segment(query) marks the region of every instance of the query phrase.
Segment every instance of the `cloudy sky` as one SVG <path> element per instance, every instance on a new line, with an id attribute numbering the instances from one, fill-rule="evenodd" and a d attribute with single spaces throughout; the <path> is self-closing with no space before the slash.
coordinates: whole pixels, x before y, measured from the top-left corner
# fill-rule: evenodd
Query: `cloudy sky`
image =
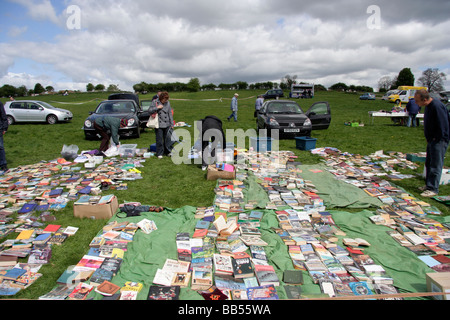
<path id="1" fill-rule="evenodd" d="M 419 1 L 415 0 L 310 1 L 296 0 L 166 0 L 162 1 L 144 0 L 0 0 L 0 86 L 8 83 L 17 87 L 23 85 L 30 89 L 38 82 L 45 86 L 52 85 L 56 90 L 69 89 L 86 90 L 86 83 L 117 84 L 121 90 L 131 90 L 134 84 L 144 81 L 148 83 L 186 81 L 197 76 L 202 84 L 212 83 L 216 84 L 243 81 L 250 83 L 270 81 L 278 82 L 286 75 L 296 75 L 298 80 L 330 86 L 336 82 L 377 87 L 378 80 L 384 76 L 396 76 L 405 66 L 411 69 L 417 80 L 426 68 L 438 68 L 449 76 L 444 83 L 446 91 L 450 89 L 450 0 Z"/>

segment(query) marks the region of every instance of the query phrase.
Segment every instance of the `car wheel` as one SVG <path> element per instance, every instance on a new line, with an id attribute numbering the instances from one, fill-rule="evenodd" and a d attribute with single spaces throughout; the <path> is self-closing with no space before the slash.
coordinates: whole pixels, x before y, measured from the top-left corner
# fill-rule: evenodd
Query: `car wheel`
<path id="1" fill-rule="evenodd" d="M 10 125 L 14 124 L 15 121 L 13 117 L 8 115 L 7 118 L 9 126 Z"/>
<path id="2" fill-rule="evenodd" d="M 54 115 L 48 115 L 46 120 L 48 124 L 56 124 L 57 122 L 57 117 Z"/>

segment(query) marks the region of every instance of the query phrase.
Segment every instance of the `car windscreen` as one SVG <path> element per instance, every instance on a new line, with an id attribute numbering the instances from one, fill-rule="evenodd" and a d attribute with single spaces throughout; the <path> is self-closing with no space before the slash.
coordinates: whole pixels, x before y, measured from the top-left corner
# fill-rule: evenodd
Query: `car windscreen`
<path id="1" fill-rule="evenodd" d="M 98 107 L 96 111 L 97 114 L 102 114 L 121 113 L 128 113 L 135 112 L 135 110 L 134 106 L 131 102 L 125 101 L 121 102 L 107 102 L 101 103 Z"/>
<path id="2" fill-rule="evenodd" d="M 267 112 L 273 114 L 301 114 L 305 113 L 303 111 L 297 104 L 293 103 L 275 102 L 277 103 L 272 103 L 267 106 Z"/>
<path id="3" fill-rule="evenodd" d="M 52 109 L 57 109 L 55 107 L 45 102 L 40 102 L 40 104 L 47 108 Z"/>

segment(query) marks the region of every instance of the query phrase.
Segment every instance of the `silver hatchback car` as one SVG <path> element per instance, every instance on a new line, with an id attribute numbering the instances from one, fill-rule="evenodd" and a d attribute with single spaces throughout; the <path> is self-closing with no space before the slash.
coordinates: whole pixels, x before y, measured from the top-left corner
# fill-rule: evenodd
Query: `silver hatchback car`
<path id="1" fill-rule="evenodd" d="M 10 126 L 16 122 L 45 122 L 49 124 L 54 124 L 58 122 L 70 121 L 73 117 L 72 112 L 64 109 L 56 108 L 48 103 L 40 101 L 30 100 L 19 100 L 15 101 L 9 101 L 5 103 L 4 107 Z"/>

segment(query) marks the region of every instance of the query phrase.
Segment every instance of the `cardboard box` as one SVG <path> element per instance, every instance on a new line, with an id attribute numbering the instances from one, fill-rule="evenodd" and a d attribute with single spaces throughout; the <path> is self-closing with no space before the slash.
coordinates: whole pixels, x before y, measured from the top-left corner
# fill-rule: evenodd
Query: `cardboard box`
<path id="1" fill-rule="evenodd" d="M 227 179 L 235 179 L 235 169 L 233 172 L 229 171 L 218 170 L 215 166 L 216 165 L 209 165 L 207 171 L 207 180 Z"/>
<path id="2" fill-rule="evenodd" d="M 443 295 L 433 296 L 436 300 L 450 300 L 450 272 L 436 272 L 432 273 L 426 273 L 427 292 L 444 292 L 447 294 Z"/>
<path id="3" fill-rule="evenodd" d="M 80 218 L 103 219 L 109 219 L 115 214 L 119 207 L 117 197 L 114 196 L 110 202 L 106 204 L 84 204 L 74 205 L 74 216 Z"/>

